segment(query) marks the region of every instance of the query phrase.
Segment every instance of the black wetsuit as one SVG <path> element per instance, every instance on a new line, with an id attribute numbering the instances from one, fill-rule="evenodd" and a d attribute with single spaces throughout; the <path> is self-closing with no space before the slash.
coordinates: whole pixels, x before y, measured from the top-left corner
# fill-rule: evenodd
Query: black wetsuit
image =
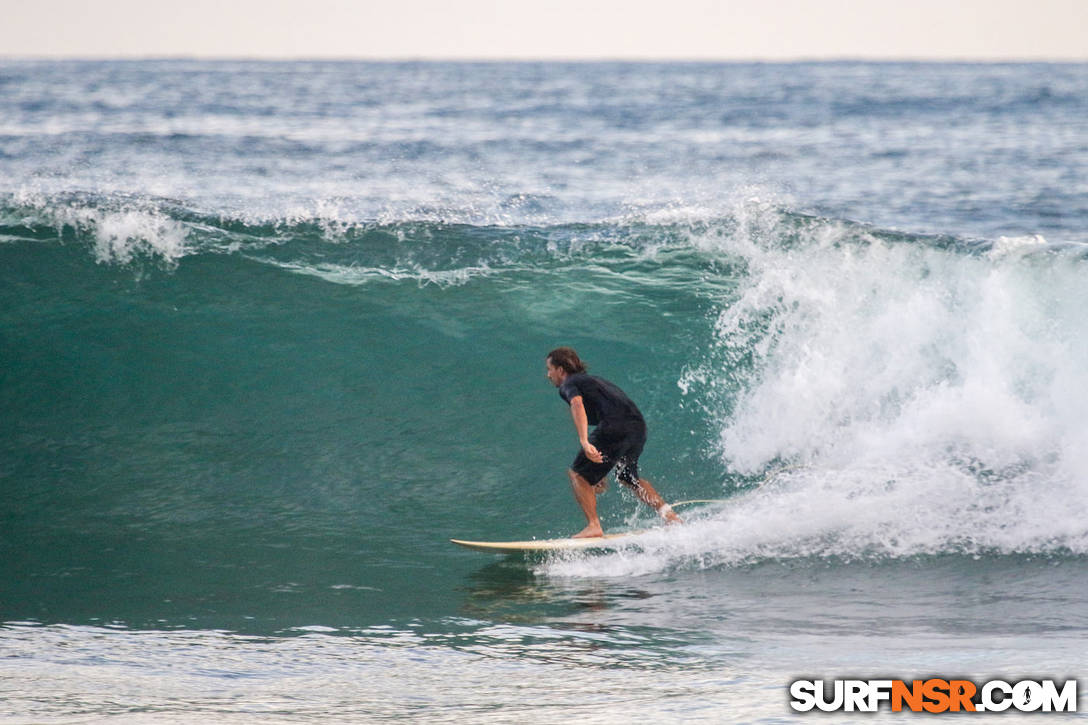
<path id="1" fill-rule="evenodd" d="M 570 467 L 591 484 L 598 484 L 615 466 L 618 480 L 635 487 L 639 486 L 638 461 L 646 440 L 646 426 L 643 416 L 634 403 L 620 388 L 605 379 L 583 373 L 575 373 L 568 376 L 559 388 L 559 395 L 569 404 L 574 397 L 581 396 L 589 424 L 595 426 L 588 439 L 600 452 L 605 460 L 601 463 L 592 462 L 581 449 Z"/>

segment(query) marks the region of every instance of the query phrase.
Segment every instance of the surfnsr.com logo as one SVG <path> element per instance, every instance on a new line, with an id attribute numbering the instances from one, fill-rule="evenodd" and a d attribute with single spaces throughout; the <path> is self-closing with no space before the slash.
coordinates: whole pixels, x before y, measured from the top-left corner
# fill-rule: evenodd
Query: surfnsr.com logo
<path id="1" fill-rule="evenodd" d="M 858 680 L 838 679 L 828 682 L 821 680 L 796 680 L 790 684 L 790 707 L 797 712 L 821 711 L 876 712 L 885 705 L 895 712 L 906 711 L 935 713 L 950 712 L 1002 712 L 1010 710 L 1024 712 L 1077 712 L 1077 680 L 1024 680 L 1013 683 L 993 679 L 980 685 L 969 680 L 932 678 L 912 681 L 885 679 Z"/>

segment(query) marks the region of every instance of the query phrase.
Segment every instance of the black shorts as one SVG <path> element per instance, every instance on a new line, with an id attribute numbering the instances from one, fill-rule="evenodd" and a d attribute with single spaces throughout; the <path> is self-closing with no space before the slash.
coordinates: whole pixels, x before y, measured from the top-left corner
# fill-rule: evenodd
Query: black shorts
<path id="1" fill-rule="evenodd" d="M 633 421 L 622 426 L 598 426 L 589 435 L 589 440 L 598 450 L 602 454 L 603 462 L 597 463 L 588 459 L 583 451 L 579 450 L 571 466 L 572 470 L 588 482 L 594 485 L 603 480 L 614 467 L 617 478 L 622 482 L 635 487 L 639 487 L 638 460 L 646 441 L 646 427 L 642 421 Z"/>

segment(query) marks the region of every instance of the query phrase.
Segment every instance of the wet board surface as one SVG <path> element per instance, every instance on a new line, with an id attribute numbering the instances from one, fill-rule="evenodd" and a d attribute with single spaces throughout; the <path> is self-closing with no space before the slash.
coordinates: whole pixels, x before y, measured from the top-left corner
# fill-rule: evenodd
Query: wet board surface
<path id="1" fill-rule="evenodd" d="M 626 540 L 656 529 L 649 528 L 623 532 L 607 534 L 601 537 L 585 538 L 569 538 L 535 539 L 519 541 L 474 541 L 455 539 L 450 539 L 452 544 L 479 551 L 508 554 L 556 551 L 606 549 L 617 548 Z M 681 501 L 672 504 L 674 509 L 695 506 L 724 503 L 725 499 L 700 499 Z"/>
<path id="2" fill-rule="evenodd" d="M 648 529 L 620 533 L 606 534 L 602 537 L 584 538 L 562 538 L 516 541 L 469 541 L 450 538 L 451 543 L 473 550 L 496 553 L 538 552 L 614 548 L 626 540 L 649 531 Z"/>

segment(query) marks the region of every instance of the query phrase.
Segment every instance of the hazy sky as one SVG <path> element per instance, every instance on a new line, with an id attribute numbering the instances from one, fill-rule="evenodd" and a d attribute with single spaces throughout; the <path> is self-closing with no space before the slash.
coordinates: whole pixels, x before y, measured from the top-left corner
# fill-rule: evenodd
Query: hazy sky
<path id="1" fill-rule="evenodd" d="M 165 56 L 292 58 L 304 57 L 411 58 L 580 58 L 775 59 L 807 58 L 1088 59 L 1088 0 L 643 0 L 178 0 L 0 0 L 4 28 L 0 41 L 0 56 L 126 57 Z"/>

